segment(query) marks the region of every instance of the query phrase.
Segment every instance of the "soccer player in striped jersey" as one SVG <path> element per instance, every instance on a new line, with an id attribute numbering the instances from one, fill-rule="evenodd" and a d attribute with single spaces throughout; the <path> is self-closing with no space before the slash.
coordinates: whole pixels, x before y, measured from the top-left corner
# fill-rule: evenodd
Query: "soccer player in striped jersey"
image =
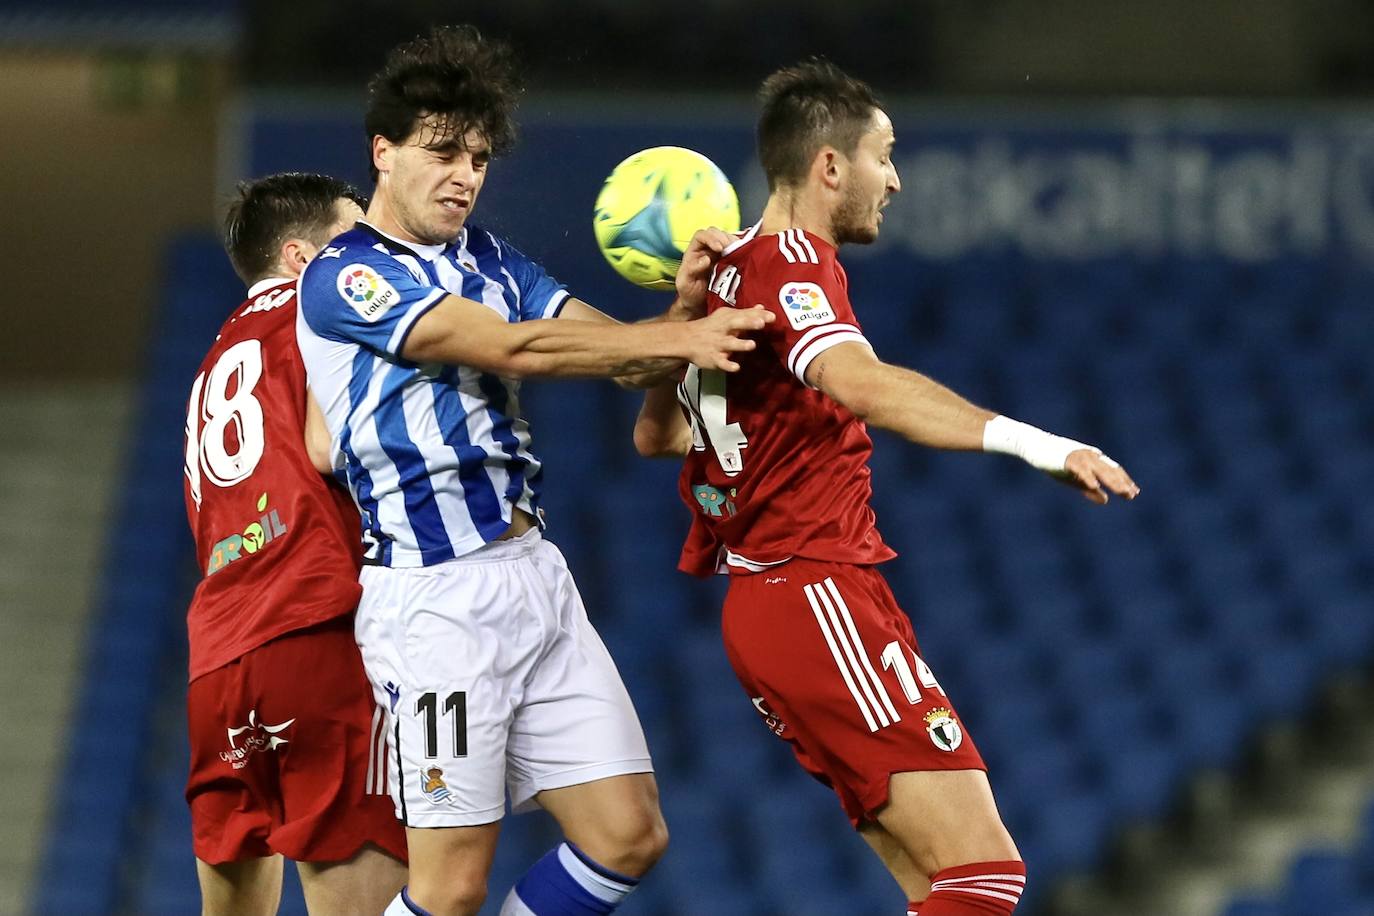
<path id="1" fill-rule="evenodd" d="M 519 405 L 520 379 L 530 376 L 641 376 L 679 370 L 684 361 L 727 372 L 754 343 L 739 336 L 766 326 L 765 310 L 731 312 L 698 320 L 619 325 L 575 297 L 511 244 L 468 221 L 494 156 L 511 146 L 517 82 L 509 49 L 467 28 L 445 28 L 395 49 L 370 85 L 366 117 L 376 189 L 365 219 L 330 243 L 302 275 L 299 342 L 338 457 L 362 515 L 365 556 L 356 635 L 375 694 L 389 708 L 395 757 L 392 786 L 398 814 L 408 828 L 410 880 L 385 913 L 469 916 L 481 907 L 508 791 L 515 812 L 541 806 L 555 816 L 567 839 L 533 866 L 503 903 L 504 916 L 610 914 L 660 856 L 667 841 L 645 738 L 620 677 L 588 618 L 562 556 L 542 535 L 538 511 L 542 469 Z M 704 279 L 709 259 L 699 246 L 683 260 Z"/>
<path id="2" fill-rule="evenodd" d="M 380 911 L 405 882 L 405 838 L 387 797 L 385 716 L 373 697 L 353 636 L 353 613 L 359 598 L 358 513 L 343 488 L 321 476 L 305 443 L 310 414 L 305 371 L 296 342 L 296 279 L 307 261 L 336 233 L 362 215 L 357 194 L 343 182 L 320 175 L 280 174 L 241 184 L 226 218 L 225 247 L 249 294 L 226 319 L 194 381 L 187 414 L 184 486 L 188 516 L 203 574 L 188 611 L 189 663 L 188 713 L 191 765 L 186 794 L 191 810 L 193 841 L 206 916 L 268 916 L 278 911 L 284 857 L 295 861 L 312 915 Z"/>
<path id="3" fill-rule="evenodd" d="M 648 393 L 634 435 L 641 454 L 686 456 L 679 489 L 694 518 L 679 566 L 693 575 L 731 574 L 722 620 L 725 649 L 742 685 L 771 730 L 789 742 L 800 764 L 837 793 L 845 811 L 909 896 L 909 913 L 921 916 L 991 916 L 1011 913 L 1024 889 L 1025 869 L 994 803 L 982 759 L 920 651 L 910 622 L 875 567 L 894 556 L 874 526 L 865 421 L 931 447 L 1012 453 L 1079 488 L 1094 502 L 1105 503 L 1109 492 L 1133 499 L 1138 489 L 1123 469 L 1098 450 L 983 410 L 923 375 L 879 361 L 862 332 L 837 255 L 839 246 L 876 240 L 887 200 L 901 188 L 891 157 L 894 127 L 869 88 L 828 63 L 815 60 L 776 72 L 763 83 L 757 145 L 771 192 L 760 222 L 734 237 L 719 233 L 723 252 L 708 281 L 707 308 L 712 315 L 748 303 L 765 303 L 778 319 L 759 336 L 761 347 L 741 357 L 738 374 L 690 369 L 677 391 L 665 385 Z"/>

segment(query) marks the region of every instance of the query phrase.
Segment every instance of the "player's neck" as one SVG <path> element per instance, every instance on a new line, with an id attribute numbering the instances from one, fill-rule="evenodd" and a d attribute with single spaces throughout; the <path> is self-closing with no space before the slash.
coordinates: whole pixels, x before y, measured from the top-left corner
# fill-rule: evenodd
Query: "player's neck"
<path id="1" fill-rule="evenodd" d="M 415 246 L 428 246 L 439 244 L 421 238 L 407 228 L 398 217 L 396 209 L 389 205 L 384 194 L 379 189 L 370 202 L 364 217 L 366 223 L 392 239 L 403 244 Z"/>
<path id="2" fill-rule="evenodd" d="M 833 237 L 829 210 L 803 193 L 782 189 L 771 194 L 763 212 L 759 231 L 760 235 L 780 233 L 789 229 L 798 228 L 818 237 L 834 246 L 835 242 Z"/>

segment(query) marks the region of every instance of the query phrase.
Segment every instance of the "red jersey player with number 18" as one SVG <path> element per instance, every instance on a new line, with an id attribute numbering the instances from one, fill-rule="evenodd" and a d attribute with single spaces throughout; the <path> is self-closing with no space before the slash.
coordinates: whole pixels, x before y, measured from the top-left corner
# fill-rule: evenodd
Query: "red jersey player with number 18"
<path id="1" fill-rule="evenodd" d="M 296 337 L 296 277 L 324 243 L 362 216 L 356 194 L 345 184 L 324 176 L 286 173 L 243 184 L 226 220 L 226 246 L 240 276 L 250 285 L 248 297 L 224 324 L 193 382 L 186 424 L 185 502 L 203 576 L 187 613 L 190 659 L 188 713 L 192 763 L 186 792 L 192 815 L 193 842 L 206 914 L 275 914 L 280 896 L 283 857 L 296 860 L 311 913 L 380 912 L 405 882 L 405 840 L 389 800 L 384 716 L 374 703 L 351 627 L 359 596 L 360 522 L 349 495 L 316 470 L 328 462 L 306 447 L 307 416 L 313 411 Z"/>
<path id="2" fill-rule="evenodd" d="M 1009 452 L 1080 487 L 1094 502 L 1106 502 L 1108 490 L 1132 498 L 1138 490 L 1122 468 L 1096 449 L 980 409 L 923 375 L 878 361 L 854 314 L 837 246 L 876 240 L 884 204 L 901 187 L 892 160 L 893 126 L 868 87 L 825 62 L 815 60 L 774 73 L 764 82 L 757 142 L 771 192 L 760 223 L 736 237 L 708 230 L 720 255 L 706 289 L 678 289 L 683 300 L 716 310 L 762 303 L 776 315 L 733 376 L 690 368 L 677 393 L 662 387 L 648 394 L 634 433 L 642 454 L 684 454 L 681 494 L 695 515 L 680 567 L 699 576 L 724 571 L 732 576 L 721 619 L 726 650 L 736 674 L 771 729 L 789 742 L 802 766 L 835 790 L 850 818 L 908 895 L 908 912 L 922 916 L 1003 916 L 1012 912 L 1025 885 L 1025 869 L 997 811 L 980 756 L 922 655 L 910 622 L 875 566 L 894 556 L 878 534 L 872 509 L 866 420 L 930 447 Z"/>

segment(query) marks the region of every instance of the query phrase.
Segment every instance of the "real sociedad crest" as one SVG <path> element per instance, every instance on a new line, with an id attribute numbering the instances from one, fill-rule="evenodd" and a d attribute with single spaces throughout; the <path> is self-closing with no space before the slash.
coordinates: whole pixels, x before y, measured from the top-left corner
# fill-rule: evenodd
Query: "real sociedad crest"
<path id="1" fill-rule="evenodd" d="M 951 710 L 943 707 L 932 711 L 924 717 L 927 724 L 927 731 L 932 741 L 936 747 L 945 752 L 953 752 L 961 746 L 963 738 L 962 728 L 955 719 Z"/>

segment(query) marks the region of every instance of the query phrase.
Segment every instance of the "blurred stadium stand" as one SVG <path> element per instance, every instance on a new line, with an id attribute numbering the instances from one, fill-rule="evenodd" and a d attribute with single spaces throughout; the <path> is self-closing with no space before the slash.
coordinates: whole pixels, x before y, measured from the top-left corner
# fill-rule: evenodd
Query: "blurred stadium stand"
<path id="1" fill-rule="evenodd" d="M 474 20 L 532 49 L 535 90 L 557 84 L 578 94 L 529 96 L 521 148 L 495 166 L 476 221 L 509 236 L 585 298 L 627 319 L 662 307 L 613 276 L 593 247 L 589 210 L 602 177 L 628 152 L 664 142 L 700 148 L 736 179 L 749 217 L 763 200 L 742 90 L 778 63 L 823 50 L 898 100 L 915 91 L 936 97 L 892 104 L 904 192 L 892 202 L 879 245 L 845 253 L 858 314 L 883 357 L 919 368 L 983 403 L 1102 446 L 1126 463 L 1145 491 L 1137 504 L 1095 510 L 1011 460 L 923 452 L 879 433 L 874 465 L 880 529 L 903 556 L 887 568 L 932 664 L 985 754 L 1004 813 L 1031 867 L 1025 914 L 1090 916 L 1369 916 L 1374 902 L 1374 745 L 1367 725 L 1374 652 L 1374 516 L 1359 497 L 1374 468 L 1374 108 L 1309 104 L 1312 94 L 1357 96 L 1374 85 L 1374 8 L 1351 0 L 1326 0 L 1321 17 L 1283 0 L 1221 3 L 1195 23 L 1196 3 L 1101 4 L 1102 16 L 1076 20 L 1069 0 L 1032 5 L 993 0 L 954 4 L 706 4 L 700 29 L 642 41 L 655 7 L 602 1 L 571 7 L 521 0 L 473 10 Z M 283 169 L 318 169 L 365 182 L 357 90 L 387 44 L 450 12 L 446 3 L 361 4 L 346 18 L 308 1 L 283 18 L 262 1 L 54 2 L 0 4 L 0 48 L 153 47 L 183 76 L 180 53 L 233 56 L 249 95 L 230 95 L 213 79 L 162 77 L 124 57 L 96 59 L 92 84 L 105 122 L 163 105 L 167 130 L 151 140 L 173 157 L 141 172 L 109 159 L 77 199 L 107 196 L 133 221 L 183 208 L 156 229 L 110 233 L 162 254 L 146 320 L 119 285 L 132 255 L 111 254 L 85 288 L 73 277 L 71 333 L 90 339 L 71 370 L 93 377 L 138 365 L 136 392 L 92 622 L 34 617 L 34 587 L 15 585 L 29 561 L 6 561 L 6 689 L 39 684 L 39 629 L 87 648 L 63 764 L 12 755 L 0 763 L 57 774 L 50 790 L 31 779 L 10 784 L 53 802 L 31 912 L 158 916 L 199 908 L 184 800 L 184 608 L 194 576 L 180 493 L 180 436 L 190 375 L 239 289 L 215 241 L 200 228 L 212 191 L 195 201 L 177 157 L 206 184 Z M 673 466 L 636 460 L 628 439 L 637 399 L 606 384 L 531 383 L 527 397 L 547 471 L 551 535 L 565 552 L 646 722 L 675 844 L 624 912 L 633 916 L 877 916 L 895 912 L 901 897 L 822 788 L 808 782 L 759 722 L 724 661 L 715 620 L 721 586 L 670 572 L 688 516 L 675 500 Z M 546 818 L 510 819 L 491 881 L 495 899 L 554 838 Z M 1035 94 L 1099 95 L 1120 92 L 1258 94 L 1267 102 L 1036 101 Z M 0 369 L 59 373 L 40 343 L 16 352 Z M 56 192 L 27 180 L 12 193 L 27 213 Z M 1185 866 L 1208 870 L 1205 893 L 1182 896 Z M 1237 865 L 1245 836 L 1267 849 L 1263 867 Z M 29 310 L 15 310 L 19 341 L 47 332 Z M 951 103 L 941 93 L 996 93 L 1003 102 Z M 210 106 L 224 106 L 217 162 L 212 148 Z M 343 83 L 348 95 L 300 95 L 298 87 Z M 1335 832 L 1296 824 L 1315 815 L 1344 824 Z M 19 448 L 2 454 L 29 467 L 44 461 Z M 177 125 L 202 145 L 170 147 Z M 675 93 L 607 102 L 629 89 Z M 0 60 L 1 77 L 38 59 Z M 33 716 L 61 716 L 10 693 Z M 293 886 L 281 912 L 305 912 Z M 13 148 L 47 150 L 48 134 Z M 4 107 L 8 124 L 38 120 Z M 121 550 L 137 531 L 136 560 Z M 681 91 L 731 89 L 728 98 Z"/>
<path id="2" fill-rule="evenodd" d="M 1102 445 L 1127 463 L 1145 491 L 1138 504 L 1095 510 L 1010 460 L 922 452 L 880 434 L 874 467 L 880 527 L 903 555 L 889 570 L 935 668 L 986 755 L 1004 812 L 1034 875 L 1025 910 L 1048 913 L 1063 879 L 1109 867 L 1124 831 L 1175 815 L 1200 773 L 1241 773 L 1267 725 L 1308 716 L 1331 676 L 1367 666 L 1374 652 L 1369 520 L 1352 497 L 1374 469 L 1374 320 L 1365 297 L 1374 285 L 1362 219 L 1374 200 L 1336 195 L 1371 153 L 1350 121 L 1317 116 L 1198 118 L 1192 109 L 1156 110 L 1141 130 L 1120 109 L 1076 110 L 1056 123 L 988 112 L 948 117 L 895 107 L 906 191 L 894 202 L 881 245 L 847 256 L 858 314 L 884 357 L 921 367 L 977 400 Z M 900 901 L 895 887 L 852 835 L 826 792 L 803 777 L 759 722 L 726 666 L 714 621 L 719 586 L 669 573 L 687 517 L 673 495 L 673 467 L 635 460 L 627 440 L 637 399 L 604 384 L 533 383 L 526 396 L 547 459 L 551 534 L 564 548 L 642 710 L 660 768 L 674 851 L 625 911 L 646 914 L 881 914 Z M 180 788 L 185 765 L 180 678 L 181 611 L 189 583 L 177 468 L 184 382 L 237 289 L 212 238 L 187 237 L 172 246 L 155 352 L 141 398 L 137 506 L 157 538 L 144 544 L 175 577 L 112 569 L 104 625 L 123 664 L 79 726 L 92 747 L 128 748 L 98 790 L 115 816 L 99 827 L 60 816 L 44 877 L 44 912 L 79 912 L 82 900 L 148 916 L 191 910 L 197 899 Z M 480 212 L 588 298 L 627 318 L 660 307 L 606 270 L 581 226 L 600 177 L 629 150 L 671 139 L 714 155 L 757 206 L 746 122 L 596 115 L 533 103 L 523 148 L 497 168 Z M 248 173 L 321 161 L 357 171 L 352 112 L 320 110 L 298 131 L 276 131 L 277 105 L 246 118 Z M 550 826 L 537 817 L 510 820 L 492 885 L 496 896 L 551 839 Z M 1304 887 L 1339 869 L 1337 857 L 1293 868 Z M 73 861 L 112 855 L 82 883 L 65 880 Z M 150 710 L 141 723 L 111 715 L 112 707 Z"/>

